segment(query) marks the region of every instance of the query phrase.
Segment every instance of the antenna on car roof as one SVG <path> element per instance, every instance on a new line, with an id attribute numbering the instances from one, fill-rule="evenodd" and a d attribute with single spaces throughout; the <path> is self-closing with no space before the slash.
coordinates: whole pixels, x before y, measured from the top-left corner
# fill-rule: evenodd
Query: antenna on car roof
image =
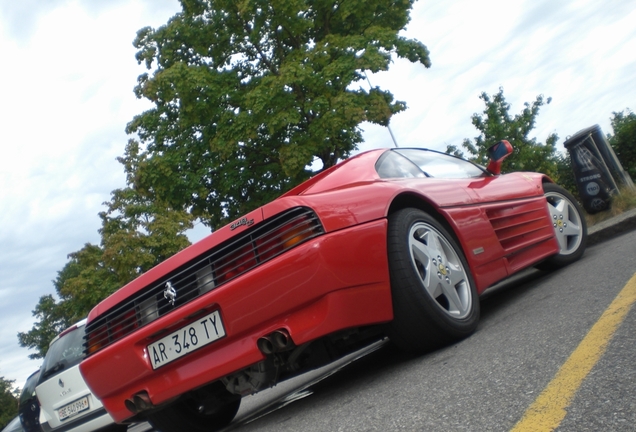
<path id="1" fill-rule="evenodd" d="M 397 148 L 398 146 L 397 142 L 392 131 L 390 127 L 391 126 L 387 124 L 387 128 L 389 132 L 395 147 Z M 373 88 L 367 74 L 366 75 L 366 71 L 363 70 L 363 72 L 368 83 L 371 90 Z"/>

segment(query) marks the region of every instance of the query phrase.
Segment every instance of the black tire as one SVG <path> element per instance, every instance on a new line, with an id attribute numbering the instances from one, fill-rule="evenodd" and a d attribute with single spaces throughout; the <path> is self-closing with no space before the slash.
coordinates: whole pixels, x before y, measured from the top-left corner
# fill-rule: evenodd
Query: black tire
<path id="1" fill-rule="evenodd" d="M 148 421 L 158 432 L 211 432 L 216 431 L 228 425 L 234 418 L 240 406 L 241 400 L 240 396 L 234 395 L 216 385 L 214 399 L 202 402 L 202 398 L 195 392 L 181 396 L 178 400 L 158 410 L 148 414 Z M 199 408 L 203 406 L 208 406 L 204 413 Z"/>
<path id="2" fill-rule="evenodd" d="M 556 236 L 560 246 L 560 252 L 547 259 L 535 267 L 544 270 L 553 270 L 570 264 L 580 259 L 585 251 L 587 239 L 587 226 L 584 214 L 578 202 L 567 190 L 553 183 L 544 183 L 543 188 Z"/>
<path id="3" fill-rule="evenodd" d="M 388 223 L 388 252 L 394 315 L 394 319 L 389 325 L 389 337 L 398 348 L 408 352 L 420 353 L 443 346 L 468 336 L 474 332 L 478 324 L 480 309 L 474 281 L 461 248 L 453 236 L 438 222 L 434 218 L 420 210 L 412 208 L 407 208 L 390 215 Z"/>

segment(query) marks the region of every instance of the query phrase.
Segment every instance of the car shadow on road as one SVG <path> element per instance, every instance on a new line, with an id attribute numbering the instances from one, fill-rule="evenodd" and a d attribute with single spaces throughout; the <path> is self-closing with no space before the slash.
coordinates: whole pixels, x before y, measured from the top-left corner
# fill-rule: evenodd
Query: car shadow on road
<path id="1" fill-rule="evenodd" d="M 368 350 L 361 350 L 342 366 L 331 369 L 328 365 L 327 370 L 321 375 L 288 393 L 283 394 L 277 399 L 248 413 L 241 415 L 229 426 L 222 431 L 227 431 L 239 429 L 258 430 L 260 421 L 276 423 L 286 418 L 291 418 L 298 412 L 327 402 L 335 395 L 355 391 L 355 389 L 386 377 L 396 368 L 401 368 L 410 362 L 421 361 L 423 355 L 415 355 L 402 352 L 393 346 L 387 338 L 379 342 Z"/>
<path id="2" fill-rule="evenodd" d="M 487 289 L 480 297 L 481 315 L 481 319 L 482 323 L 503 308 L 510 304 L 519 302 L 537 286 L 538 282 L 549 278 L 552 272 L 543 271 L 531 268 L 523 271 Z"/>

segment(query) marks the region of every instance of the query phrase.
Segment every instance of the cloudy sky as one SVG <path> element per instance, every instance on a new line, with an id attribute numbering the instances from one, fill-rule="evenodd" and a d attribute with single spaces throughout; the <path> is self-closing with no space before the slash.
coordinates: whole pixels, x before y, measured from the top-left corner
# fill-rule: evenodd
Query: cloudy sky
<path id="1" fill-rule="evenodd" d="M 135 62 L 132 42 L 138 29 L 146 26 L 159 27 L 181 9 L 178 0 L 0 0 L 0 147 L 0 375 L 22 386 L 28 375 L 39 367 L 40 362 L 28 360 L 29 351 L 18 346 L 17 331 L 29 331 L 35 322 L 31 312 L 41 296 L 55 292 L 51 282 L 66 262 L 68 254 L 78 250 L 87 242 L 98 243 L 99 213 L 112 190 L 124 186 L 124 173 L 115 158 L 122 154 L 128 138 L 124 132 L 126 123 L 149 106 L 131 93 L 138 75 L 145 70 Z M 477 135 L 469 116 L 484 109 L 479 93 L 495 94 L 501 86 L 514 114 L 540 94 L 552 97 L 552 104 L 542 107 L 533 136 L 542 143 L 552 131 L 564 138 L 597 123 L 605 133 L 611 132 L 609 120 L 613 112 L 636 107 L 636 0 L 588 0 L 450 1 L 418 0 L 405 35 L 422 41 L 430 49 L 433 66 L 429 70 L 400 59 L 388 72 L 370 76 L 371 84 L 392 91 L 397 99 L 405 101 L 410 108 L 392 119 L 391 127 L 399 145 L 441 149 Z M 365 148 L 393 146 L 387 129 L 365 124 Z M 203 231 L 199 228 L 191 237 L 199 238 Z"/>

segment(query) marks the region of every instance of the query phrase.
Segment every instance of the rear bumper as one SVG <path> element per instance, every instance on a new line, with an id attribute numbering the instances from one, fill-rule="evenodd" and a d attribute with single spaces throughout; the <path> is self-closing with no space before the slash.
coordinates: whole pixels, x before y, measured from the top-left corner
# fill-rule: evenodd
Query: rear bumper
<path id="1" fill-rule="evenodd" d="M 258 338 L 281 328 L 286 328 L 295 344 L 299 345 L 342 329 L 390 321 L 393 317 L 386 247 L 386 218 L 321 236 L 305 243 L 170 313 L 84 360 L 80 367 L 86 382 L 116 421 L 120 423 L 133 415 L 123 403 L 139 391 L 146 391 L 156 406 L 188 391 L 245 368 L 264 359 L 256 344 Z M 151 368 L 146 345 L 214 310 L 219 310 L 226 332 L 226 337 L 155 370 Z"/>

